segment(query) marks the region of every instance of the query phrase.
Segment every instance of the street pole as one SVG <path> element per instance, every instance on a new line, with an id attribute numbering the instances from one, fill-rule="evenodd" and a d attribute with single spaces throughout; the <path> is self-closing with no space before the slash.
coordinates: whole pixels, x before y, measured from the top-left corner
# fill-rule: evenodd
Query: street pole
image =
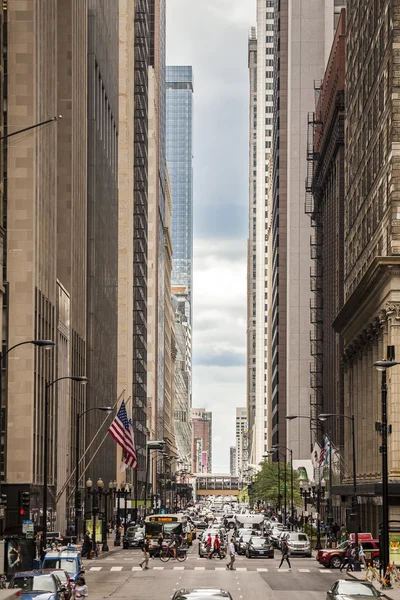
<path id="1" fill-rule="evenodd" d="M 387 437 L 388 433 L 387 418 L 387 387 L 386 370 L 382 370 L 381 395 L 382 415 L 381 430 L 382 442 L 381 446 L 382 462 L 382 546 L 381 550 L 382 560 L 382 571 L 385 575 L 389 560 L 389 533 L 388 529 L 389 525 L 389 501 L 388 478 L 388 472 Z"/>
<path id="2" fill-rule="evenodd" d="M 289 450 L 290 454 L 291 474 L 291 517 L 292 526 L 291 528 L 293 532 L 294 530 L 294 486 L 293 465 L 293 454 L 292 450 Z"/>
<path id="3" fill-rule="evenodd" d="M 287 466 L 286 457 L 285 455 L 284 470 L 284 514 L 283 525 L 286 525 L 287 502 Z"/>
<path id="4" fill-rule="evenodd" d="M 81 506 L 80 500 L 79 487 L 79 455 L 80 449 L 79 422 L 80 416 L 77 412 L 76 419 L 76 450 L 75 473 L 75 527 L 76 543 L 78 543 L 79 537 L 79 514 Z"/>
<path id="5" fill-rule="evenodd" d="M 49 434 L 48 425 L 48 408 L 49 402 L 48 397 L 50 384 L 46 384 L 45 389 L 44 425 L 44 437 L 43 458 L 44 462 L 43 467 L 43 505 L 42 550 L 42 561 L 44 558 L 45 551 L 47 544 L 47 515 L 48 493 L 48 438 Z"/>
<path id="6" fill-rule="evenodd" d="M 148 487 L 149 471 L 150 451 L 149 447 L 146 447 L 146 467 L 145 488 L 145 498 L 144 517 L 148 516 L 147 515 L 147 505 L 148 491 Z"/>
<path id="7" fill-rule="evenodd" d="M 352 507 L 353 517 L 355 524 L 355 544 L 358 549 L 359 536 L 358 538 L 359 524 L 358 513 L 357 490 L 357 478 L 356 455 L 355 425 L 355 419 L 354 415 L 351 415 L 351 430 L 352 434 L 353 466 L 353 488 Z M 355 560 L 354 569 L 356 571 L 361 571 L 361 566 L 358 553 Z M 386 371 L 385 374 L 386 377 Z"/>
<path id="8" fill-rule="evenodd" d="M 322 548 L 321 544 L 320 525 L 321 525 L 320 520 L 320 514 L 321 502 L 320 504 L 321 496 L 321 489 L 320 480 L 319 482 L 319 486 L 317 490 L 317 540 L 316 549 L 318 550 Z"/>
<path id="9" fill-rule="evenodd" d="M 280 515 L 279 517 L 279 512 L 281 512 L 281 503 L 280 476 L 280 466 L 279 453 L 277 454 L 278 472 L 278 504 L 277 508 L 278 516 L 278 521 L 282 522 L 282 519 Z"/>

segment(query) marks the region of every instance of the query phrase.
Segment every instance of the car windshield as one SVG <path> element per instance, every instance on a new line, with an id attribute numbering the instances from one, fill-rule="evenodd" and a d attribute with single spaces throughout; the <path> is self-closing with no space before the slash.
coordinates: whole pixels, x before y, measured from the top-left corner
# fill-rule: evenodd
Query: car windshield
<path id="1" fill-rule="evenodd" d="M 196 590 L 178 593 L 174 598 L 174 600 L 208 600 L 211 598 L 216 598 L 223 599 L 230 598 L 229 594 L 225 592 L 221 592 L 220 590 L 209 590 L 203 589 L 205 590 Z"/>
<path id="2" fill-rule="evenodd" d="M 364 596 L 379 597 L 380 593 L 373 585 L 360 582 L 343 581 L 338 584 L 337 594 L 355 596 L 363 595 Z"/>
<path id="3" fill-rule="evenodd" d="M 34 575 L 36 576 L 15 577 L 12 581 L 9 587 L 12 588 L 19 588 L 23 592 L 43 592 L 54 593 L 56 592 L 56 588 L 54 579 L 49 575 Z"/>
<path id="4" fill-rule="evenodd" d="M 57 570 L 56 572 L 55 570 L 55 575 L 59 578 L 62 583 L 66 583 L 68 580 L 67 573 L 66 575 L 65 571 Z"/>
<path id="5" fill-rule="evenodd" d="M 298 533 L 294 533 L 290 534 L 290 540 L 293 541 L 300 541 L 304 542 L 308 541 L 307 535 L 306 534 Z"/>
<path id="6" fill-rule="evenodd" d="M 68 574 L 75 575 L 77 572 L 77 560 L 74 558 L 45 558 L 44 564 L 44 568 L 55 569 L 62 569 L 68 572 Z"/>
<path id="7" fill-rule="evenodd" d="M 254 538 L 254 536 L 251 540 L 251 542 L 252 546 L 257 547 L 268 547 L 269 545 L 269 541 L 265 538 Z"/>

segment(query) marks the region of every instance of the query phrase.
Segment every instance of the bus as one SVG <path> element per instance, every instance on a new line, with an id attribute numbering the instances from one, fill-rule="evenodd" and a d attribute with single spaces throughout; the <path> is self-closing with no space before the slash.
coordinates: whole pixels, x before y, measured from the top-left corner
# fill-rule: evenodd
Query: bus
<path id="1" fill-rule="evenodd" d="M 164 540 L 169 540 L 172 533 L 176 536 L 181 535 L 186 543 L 189 545 L 192 543 L 192 534 L 186 515 L 178 514 L 158 514 L 154 515 L 150 515 L 145 518 L 145 535 L 149 542 L 150 550 L 151 555 L 157 548 L 157 540 L 160 533 L 162 533 Z"/>

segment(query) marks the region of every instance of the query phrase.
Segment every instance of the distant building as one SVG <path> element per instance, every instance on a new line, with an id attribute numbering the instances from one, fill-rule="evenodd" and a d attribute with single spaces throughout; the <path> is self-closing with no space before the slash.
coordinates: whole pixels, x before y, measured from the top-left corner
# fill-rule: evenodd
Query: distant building
<path id="1" fill-rule="evenodd" d="M 172 222 L 173 263 L 172 286 L 185 286 L 187 290 L 188 302 L 191 310 L 191 300 L 193 276 L 193 169 L 192 165 L 193 157 L 193 74 L 191 66 L 168 66 L 166 73 L 166 122 L 167 162 L 171 182 L 173 211 Z M 188 317 L 191 324 L 191 313 Z"/>
<path id="2" fill-rule="evenodd" d="M 237 470 L 236 451 L 236 446 L 232 446 L 231 448 L 230 446 L 230 474 L 233 478 L 233 476 L 237 476 Z"/>
<path id="3" fill-rule="evenodd" d="M 236 408 L 236 428 L 235 432 L 236 438 L 236 473 L 239 477 L 247 467 L 248 461 L 248 431 L 247 410 L 245 407 Z"/>
<path id="4" fill-rule="evenodd" d="M 191 418 L 193 433 L 193 473 L 212 473 L 212 413 L 207 411 L 203 408 L 191 408 Z"/>

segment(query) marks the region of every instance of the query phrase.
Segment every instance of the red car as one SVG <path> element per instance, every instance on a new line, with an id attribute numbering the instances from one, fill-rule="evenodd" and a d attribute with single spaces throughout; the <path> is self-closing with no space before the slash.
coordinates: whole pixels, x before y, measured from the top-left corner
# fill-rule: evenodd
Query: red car
<path id="1" fill-rule="evenodd" d="M 339 568 L 341 563 L 342 558 L 350 541 L 345 541 L 336 548 L 334 549 L 325 549 L 319 550 L 316 558 L 321 565 L 332 568 Z M 365 554 L 366 564 L 370 563 L 375 565 L 379 565 L 379 541 L 374 539 L 362 540 L 361 538 L 360 543 L 362 546 Z"/>

